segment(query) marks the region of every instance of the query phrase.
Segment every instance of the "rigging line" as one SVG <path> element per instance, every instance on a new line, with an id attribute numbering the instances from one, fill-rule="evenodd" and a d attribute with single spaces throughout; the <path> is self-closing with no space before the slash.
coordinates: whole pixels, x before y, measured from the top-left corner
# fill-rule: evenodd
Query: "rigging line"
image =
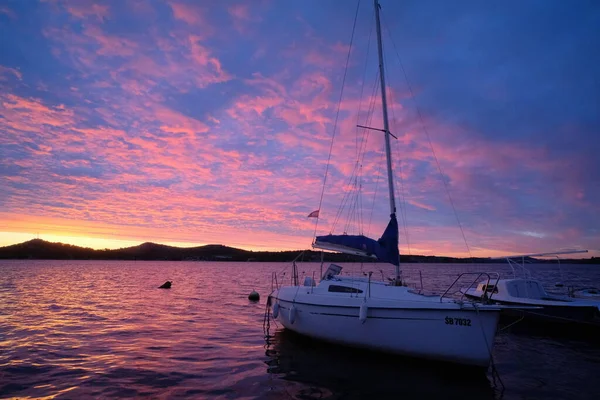
<path id="1" fill-rule="evenodd" d="M 375 80 L 372 91 L 371 96 L 368 113 L 365 120 L 365 126 L 369 126 L 372 122 L 374 111 L 376 104 L 376 95 L 379 89 L 380 84 L 379 77 L 379 70 L 376 74 Z M 366 148 L 366 142 L 371 132 L 371 130 L 363 128 L 363 137 L 362 148 Z"/>
<path id="2" fill-rule="evenodd" d="M 367 151 L 367 146 L 369 138 L 371 133 L 370 130 L 365 129 L 362 140 L 361 147 L 361 154 L 359 155 L 358 177 L 359 177 L 358 186 L 357 191 L 358 189 L 359 215 L 359 226 L 362 232 L 363 228 L 363 219 L 362 191 L 363 167 L 365 158 Z"/>
<path id="3" fill-rule="evenodd" d="M 364 156 L 366 149 L 366 144 L 370 134 L 370 130 L 356 126 L 356 136 L 357 140 L 356 147 L 356 159 L 352 173 L 351 172 L 349 183 L 350 189 L 346 192 L 348 196 L 343 202 L 339 211 L 339 216 L 335 217 L 340 218 L 344 209 L 350 200 L 350 198 L 353 198 L 354 202 L 358 201 L 358 197 L 361 186 L 362 185 L 356 181 L 362 179 L 362 169 L 361 158 L 364 163 Z M 377 80 L 375 80 L 367 115 L 367 124 L 370 122 L 369 118 L 372 117 L 372 111 L 374 107 L 374 96 L 377 90 Z M 358 210 L 359 215 L 356 219 L 359 229 L 361 229 L 361 221 L 360 219 L 362 210 L 360 207 Z M 350 217 L 346 218 L 346 226 L 345 231 L 348 232 Z M 363 133 L 359 143 L 358 134 L 361 128 Z M 360 111 L 357 115 L 357 126 L 360 121 Z M 364 92 L 364 84 L 361 93 L 361 105 Z M 350 186 L 350 184 L 354 180 L 354 185 Z M 350 204 L 356 206 L 355 202 Z M 351 217 L 356 217 L 353 213 Z"/>
<path id="4" fill-rule="evenodd" d="M 330 232 L 333 233 L 343 214 L 346 206 L 350 207 L 350 203 L 352 196 L 354 193 L 352 189 L 353 185 L 352 184 L 358 173 L 360 158 L 360 154 L 355 162 L 351 175 L 348 178 L 347 188 L 339 208 L 338 209 Z M 380 84 L 378 79 L 379 75 L 379 71 L 377 71 L 376 78 L 373 85 L 366 122 L 367 125 L 371 123 L 373 116 L 376 100 L 375 94 L 377 93 Z M 362 128 L 363 130 L 363 136 L 359 152 L 361 155 L 364 151 L 366 137 L 367 139 L 370 134 L 370 130 Z"/>
<path id="5" fill-rule="evenodd" d="M 371 101 L 369 107 L 369 112 L 365 124 L 367 126 L 371 124 L 376 101 L 375 100 L 375 95 L 379 87 L 379 81 L 376 79 L 380 76 L 378 72 L 377 74 L 371 97 Z M 370 136 L 371 130 L 363 128 L 363 137 L 361 143 L 359 158 L 356 161 L 362 163 L 360 167 L 361 169 L 364 162 L 368 140 Z"/>
<path id="6" fill-rule="evenodd" d="M 409 255 L 411 255 L 409 235 L 408 231 L 407 212 L 406 198 L 405 193 L 403 177 L 402 172 L 402 160 L 400 156 L 400 149 L 399 140 L 396 140 L 396 158 L 400 172 L 400 193 L 396 193 L 398 197 L 402 199 L 400 203 L 400 212 L 402 217 L 403 223 L 404 232 L 407 244 L 407 250 Z M 395 102 L 393 92 L 390 85 L 389 95 L 391 104 L 392 114 L 392 123 L 394 127 L 394 130 L 398 132 L 396 123 L 397 119 L 395 113 Z M 386 68 L 387 63 L 384 63 L 384 68 Z M 396 186 L 396 192 L 398 189 Z"/>
<path id="7" fill-rule="evenodd" d="M 367 237 L 369 233 L 370 235 L 370 228 L 372 221 L 373 214 L 378 187 L 381 174 L 382 165 L 383 165 L 382 161 L 384 157 L 385 153 L 385 150 L 381 152 L 379 163 L 379 168 L 377 172 L 377 176 L 375 186 L 373 197 L 373 201 L 372 201 L 369 219 L 369 223 L 367 229 Z"/>
<path id="8" fill-rule="evenodd" d="M 409 255 L 411 255 L 410 241 L 409 236 L 408 230 L 407 213 L 407 208 L 406 204 L 405 191 L 403 182 L 402 171 L 402 162 L 403 161 L 399 160 L 400 178 L 400 186 L 402 201 L 403 206 L 401 210 L 403 217 L 403 223 L 406 241 L 407 243 L 407 250 Z M 396 146 L 396 154 L 399 155 L 399 143 Z"/>
<path id="9" fill-rule="evenodd" d="M 359 163 L 355 162 L 354 167 L 348 179 L 348 183 L 347 183 L 342 202 L 336 213 L 336 216 L 332 228 L 332 232 L 335 228 L 346 208 L 346 206 L 351 207 L 352 202 L 351 201 L 355 191 L 351 188 L 356 187 L 354 182 L 357 175 L 358 164 Z"/>
<path id="10" fill-rule="evenodd" d="M 350 223 L 355 221 L 358 223 L 360 222 L 356 214 L 355 216 L 357 204 L 359 205 L 361 185 L 360 181 L 362 172 L 362 166 L 358 160 L 354 163 L 354 168 L 350 176 L 347 186 L 348 188 L 344 194 L 344 197 L 342 203 L 338 209 L 332 229 L 332 232 L 337 225 L 345 210 L 346 210 L 345 227 L 345 232 L 349 232 Z M 360 209 L 358 211 L 360 214 Z"/>
<path id="11" fill-rule="evenodd" d="M 360 146 L 360 150 L 357 159 L 357 163 L 364 163 L 364 159 L 369 136 L 371 132 L 369 129 L 361 128 L 363 130 L 363 134 Z M 375 82 L 371 96 L 371 100 L 369 106 L 366 122 L 365 123 L 367 127 L 370 124 L 372 120 L 375 103 L 375 93 L 377 92 L 379 85 L 377 78 L 380 74 L 377 74 Z"/>
<path id="12" fill-rule="evenodd" d="M 350 207 L 352 203 L 352 196 L 354 195 L 354 191 L 352 188 L 356 186 L 354 182 L 357 175 L 358 164 L 359 163 L 355 162 L 353 170 L 350 175 L 348 179 L 348 183 L 346 184 L 345 188 L 344 196 L 340 205 L 336 213 L 335 219 L 331 231 L 333 232 L 335 229 L 346 208 L 346 206 Z"/>
<path id="13" fill-rule="evenodd" d="M 355 182 L 353 199 L 352 206 L 352 212 L 350 217 L 347 222 L 347 225 L 346 232 L 349 232 L 354 233 L 353 227 L 356 226 L 357 218 L 358 195 L 358 191 L 357 189 L 358 183 L 356 178 Z"/>
<path id="14" fill-rule="evenodd" d="M 366 126 L 371 125 L 373 117 L 375 105 L 375 95 L 378 89 L 379 85 L 379 80 L 377 79 L 379 76 L 379 71 L 378 71 L 375 79 L 375 83 L 371 97 L 371 100 L 369 108 L 369 112 L 367 115 Z M 368 141 L 370 137 L 371 131 L 367 129 L 364 129 L 363 138 L 361 147 L 360 164 L 360 175 L 362 178 L 362 175 L 364 162 L 367 150 Z M 362 231 L 364 231 L 364 219 L 362 213 L 363 210 L 362 197 L 360 197 L 361 202 L 359 211 L 360 215 L 360 226 Z M 362 194 L 362 180 L 359 189 L 359 195 Z M 371 218 L 372 216 L 372 210 L 371 212 Z"/>
<path id="15" fill-rule="evenodd" d="M 348 209 L 346 215 L 346 219 L 343 232 L 348 233 L 348 231 L 353 214 L 355 203 L 355 191 L 351 189 L 350 189 L 349 193 L 350 193 L 348 202 L 349 200 Z M 352 187 L 356 187 L 356 177 L 354 177 L 352 185 Z"/>
<path id="16" fill-rule="evenodd" d="M 354 218 L 357 232 L 360 231 L 360 193 L 361 181 L 360 183 L 361 175 L 360 177 L 361 170 L 359 166 L 359 170 L 358 175 L 356 181 L 356 197 L 354 205 Z"/>
<path id="17" fill-rule="evenodd" d="M 364 233 L 363 220 L 362 209 L 363 211 L 362 189 L 362 178 L 360 182 L 359 180 L 358 195 L 358 222 L 359 234 L 363 234 Z M 360 172 L 360 176 L 362 177 L 363 169 L 362 171 L 362 166 L 361 164 Z"/>
<path id="18" fill-rule="evenodd" d="M 369 61 L 368 57 L 370 48 L 371 37 L 373 29 L 373 23 L 375 18 L 373 17 L 370 30 L 367 54 L 365 61 L 365 66 L 363 74 L 363 84 L 361 88 L 360 102 L 361 106 L 364 94 L 364 81 L 366 81 L 366 74 Z M 372 109 L 374 108 L 374 97 L 377 91 L 378 80 L 379 74 L 379 70 L 376 75 L 370 99 L 369 107 L 366 118 L 368 120 L 371 116 Z M 358 127 L 360 120 L 360 113 L 361 109 L 359 109 L 359 113 L 357 115 L 357 125 L 356 129 L 358 134 L 359 129 L 363 129 L 363 135 L 360 147 L 360 149 L 357 153 L 357 160 L 359 160 L 363 149 L 365 144 L 365 137 L 370 133 L 368 129 Z M 357 146 L 358 149 L 358 142 Z"/>
<path id="19" fill-rule="evenodd" d="M 352 227 L 356 227 L 357 232 L 360 228 L 360 177 L 361 169 L 359 165 L 357 175 L 355 181 L 354 192 L 353 207 L 352 218 L 349 222 L 353 222 L 349 226 L 347 230 L 349 232 Z"/>
<path id="20" fill-rule="evenodd" d="M 357 177 L 363 176 L 362 175 L 361 155 L 364 163 L 364 156 L 366 149 L 366 145 L 370 132 L 369 130 L 363 128 L 363 135 L 358 152 L 357 159 L 354 165 L 354 167 L 347 186 L 355 189 L 349 189 L 345 194 L 345 196 L 336 216 L 336 219 L 334 223 L 334 229 L 337 224 L 346 206 L 349 202 L 356 189 L 357 185 L 352 186 L 351 183 Z M 375 105 L 375 93 L 377 92 L 379 85 L 379 81 L 375 79 L 370 99 L 370 102 L 366 118 L 366 125 L 370 124 L 372 119 Z M 362 210 L 362 209 L 359 210 L 359 214 Z M 378 72 L 376 77 L 378 77 Z"/>
<path id="21" fill-rule="evenodd" d="M 348 69 L 349 61 L 352 49 L 356 26 L 360 5 L 360 0 L 358 0 L 354 18 L 350 42 L 347 55 L 340 94 L 334 125 L 326 167 L 325 176 L 324 176 L 322 189 L 320 197 L 318 211 L 320 212 L 323 200 L 326 183 L 329 169 L 335 136 L 337 128 L 343 95 Z M 313 240 L 315 239 L 319 220 L 320 218 L 317 216 L 314 229 Z"/>
<path id="22" fill-rule="evenodd" d="M 345 193 L 339 208 L 338 208 L 333 224 L 331 228 L 331 232 L 334 231 L 343 213 L 346 206 L 350 200 L 349 200 L 352 195 L 352 189 L 347 189 Z M 357 159 L 354 164 L 352 172 L 348 178 L 348 183 L 345 187 L 352 188 L 352 182 L 357 172 L 359 159 Z M 371 103 L 369 107 L 369 112 L 368 116 L 370 115 L 372 116 L 373 107 L 374 107 L 373 103 L 374 95 L 371 95 Z M 377 89 L 377 81 L 375 81 L 373 87 L 373 93 L 375 93 Z M 370 133 L 365 128 L 363 135 L 367 135 Z M 362 150 L 362 144 L 361 147 Z"/>
<path id="23" fill-rule="evenodd" d="M 371 123 L 373 115 L 375 104 L 375 96 L 378 90 L 379 86 L 379 82 L 377 78 L 380 76 L 378 71 L 373 85 L 371 94 L 369 106 L 365 121 L 365 126 L 367 126 Z M 363 134 L 360 146 L 360 150 L 357 156 L 357 162 L 360 162 L 361 154 L 364 162 L 364 154 L 366 147 L 366 143 L 370 134 L 370 130 L 365 128 L 361 128 L 357 127 L 357 129 L 363 129 Z"/>
<path id="24" fill-rule="evenodd" d="M 447 183 L 445 179 L 438 159 L 436 154 L 427 128 L 425 124 L 419 107 L 415 97 L 406 72 L 400 57 L 399 53 L 386 22 L 384 18 L 383 19 L 389 36 L 395 51 L 404 76 L 411 95 L 411 97 L 415 105 L 420 122 L 423 130 L 426 134 L 426 136 L 439 172 L 447 195 L 452 208 L 470 258 L 473 257 L 469 246 L 453 200 Z"/>
<path id="25" fill-rule="evenodd" d="M 348 210 L 348 214 L 346 220 L 346 224 L 344 230 L 344 232 L 348 233 L 352 225 L 352 223 L 355 218 L 356 207 L 357 193 L 356 186 L 357 188 L 357 175 L 355 175 L 353 183 L 351 196 L 350 200 L 350 204 Z"/>
<path id="26" fill-rule="evenodd" d="M 374 18 L 371 19 L 371 24 L 369 32 L 369 36 L 366 55 L 361 87 L 361 91 L 359 99 L 359 104 L 357 116 L 356 121 L 356 126 L 360 121 L 360 117 L 362 109 L 362 102 L 364 93 L 364 89 L 366 80 L 366 76 L 368 67 L 370 50 L 372 34 L 374 25 Z M 359 157 L 359 141 L 358 137 L 359 129 L 358 125 L 356 128 L 356 152 L 357 150 L 356 156 L 358 160 Z"/>
<path id="27" fill-rule="evenodd" d="M 350 200 L 350 198 L 353 194 L 351 189 L 347 189 L 345 193 L 339 208 L 338 207 L 331 230 L 332 233 L 338 224 L 346 206 Z M 371 122 L 375 105 L 375 94 L 377 91 L 379 86 L 379 82 L 376 78 L 373 87 L 369 109 L 367 116 L 367 125 Z M 353 170 L 348 179 L 348 182 L 346 187 L 351 188 L 352 186 L 352 182 L 356 175 L 359 164 L 359 159 L 357 159 L 354 165 Z M 369 135 L 370 131 L 363 128 L 364 129 L 363 138 L 361 144 L 361 153 L 363 147 L 362 143 L 364 143 L 364 137 Z M 377 77 L 379 73 L 377 73 Z"/>
<path id="28" fill-rule="evenodd" d="M 361 128 L 359 128 L 360 118 L 362 110 L 362 106 L 366 79 L 369 62 L 369 58 L 372 36 L 375 19 L 375 11 L 374 9 L 369 30 L 369 36 L 367 44 L 367 50 L 365 58 L 361 88 L 361 91 L 359 99 L 359 105 L 358 112 L 356 116 L 356 126 L 355 130 L 356 144 L 356 164 L 360 162 L 363 145 L 365 141 L 365 135 L 368 135 L 369 131 L 363 128 L 362 138 L 359 141 L 359 133 Z M 359 234 L 363 234 L 362 209 L 362 205 L 360 196 L 362 185 L 362 165 L 357 165 L 358 169 L 357 173 L 360 181 L 358 189 L 358 207 L 357 222 Z"/>
<path id="29" fill-rule="evenodd" d="M 362 211 L 361 204 L 360 200 L 361 200 L 362 176 L 363 170 L 362 166 L 361 157 L 364 153 L 364 143 L 366 134 L 364 132 L 359 155 L 356 164 L 356 171 L 355 184 L 353 189 L 354 191 L 354 215 L 356 226 L 359 232 L 361 229 L 361 215 Z"/>
<path id="30" fill-rule="evenodd" d="M 353 170 L 348 179 L 348 183 L 345 187 L 350 189 L 345 189 L 344 195 L 341 203 L 337 211 L 331 230 L 333 232 L 339 221 L 353 193 L 352 189 L 352 182 L 356 174 L 357 164 L 355 161 Z"/>

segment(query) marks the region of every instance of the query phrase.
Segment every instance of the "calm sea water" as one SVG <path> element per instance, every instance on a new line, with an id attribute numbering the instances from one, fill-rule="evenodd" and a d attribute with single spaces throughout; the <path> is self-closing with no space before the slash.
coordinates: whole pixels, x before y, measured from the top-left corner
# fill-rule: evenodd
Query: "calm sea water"
<path id="1" fill-rule="evenodd" d="M 449 366 L 345 348 L 299 337 L 271 323 L 267 341 L 263 329 L 265 301 L 271 287 L 271 273 L 285 271 L 288 264 L 178 262 L 60 261 L 0 261 L 0 398 L 105 398 L 128 397 L 171 398 L 351 399 L 412 398 L 499 398 L 501 394 L 491 375 L 477 374 Z M 597 341 L 516 334 L 505 331 L 496 336 L 494 359 L 505 388 L 503 398 L 583 399 L 600 397 L 600 336 Z M 425 289 L 432 291 L 444 290 L 460 272 L 485 269 L 507 274 L 511 271 L 504 265 L 407 264 L 403 266 L 405 277 L 419 287 L 421 270 Z M 579 285 L 600 286 L 600 268 L 596 266 L 562 266 L 562 273 L 555 264 L 529 266 L 533 274 L 553 286 L 558 281 Z M 349 264 L 344 270 L 379 272 L 379 265 Z M 319 264 L 303 264 L 299 272 L 310 275 L 319 269 Z M 247 296 L 254 288 L 262 295 L 260 303 L 249 303 Z M 169 291 L 156 288 L 166 280 L 173 280 L 173 287 Z"/>

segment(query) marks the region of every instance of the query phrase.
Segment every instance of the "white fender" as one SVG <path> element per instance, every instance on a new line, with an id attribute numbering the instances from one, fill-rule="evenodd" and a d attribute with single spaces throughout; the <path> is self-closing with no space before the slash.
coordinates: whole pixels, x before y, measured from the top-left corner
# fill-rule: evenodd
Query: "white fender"
<path id="1" fill-rule="evenodd" d="M 359 320 L 362 324 L 363 323 L 366 321 L 367 317 L 368 307 L 366 303 L 362 303 L 359 310 Z"/>
<path id="2" fill-rule="evenodd" d="M 296 316 L 296 307 L 293 305 L 292 305 L 289 311 L 289 320 L 291 324 L 294 324 Z"/>
<path id="3" fill-rule="evenodd" d="M 279 313 L 279 305 L 276 301 L 276 303 L 274 303 L 272 310 L 272 314 L 274 318 L 277 318 Z"/>

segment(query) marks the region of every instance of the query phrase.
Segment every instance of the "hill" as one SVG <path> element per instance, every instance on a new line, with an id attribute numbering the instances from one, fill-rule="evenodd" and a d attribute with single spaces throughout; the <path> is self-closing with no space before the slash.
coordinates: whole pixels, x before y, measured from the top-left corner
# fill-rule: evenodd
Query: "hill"
<path id="1" fill-rule="evenodd" d="M 215 244 L 195 247 L 183 248 L 147 242 L 136 246 L 118 249 L 109 249 L 99 250 L 60 243 L 54 243 L 38 239 L 34 239 L 22 243 L 4 247 L 0 247 L 0 259 L 52 259 L 63 260 L 67 259 L 88 260 L 154 260 L 177 261 L 246 261 L 269 262 L 287 262 L 296 258 L 301 250 L 292 251 L 270 252 L 265 251 L 259 252 L 251 251 Z M 468 262 L 483 263 L 504 263 L 504 260 L 492 260 L 488 258 L 460 258 L 433 256 L 411 255 L 401 255 L 401 263 L 464 263 Z M 324 253 L 324 260 L 328 262 L 373 262 L 373 260 L 351 255 L 332 253 Z M 562 263 L 591 264 L 600 264 L 600 257 L 594 257 L 587 259 L 562 259 Z M 321 261 L 321 252 L 306 250 L 302 258 L 305 261 Z M 548 261 L 528 258 L 528 261 L 534 263 Z"/>
<path id="2" fill-rule="evenodd" d="M 264 262 L 277 261 L 289 261 L 294 259 L 301 251 L 263 252 L 254 252 L 221 245 L 214 244 L 196 247 L 183 248 L 147 242 L 136 246 L 118 249 L 109 249 L 99 250 L 60 243 L 54 243 L 38 239 L 34 239 L 26 242 L 0 248 L 0 259 L 77 259 L 84 260 L 88 259 L 107 260 L 157 260 L 180 261 L 260 261 Z M 328 254 L 327 260 L 340 262 L 347 261 L 352 261 L 358 258 L 341 254 Z M 309 251 L 305 254 L 305 260 L 320 260 L 320 253 Z"/>

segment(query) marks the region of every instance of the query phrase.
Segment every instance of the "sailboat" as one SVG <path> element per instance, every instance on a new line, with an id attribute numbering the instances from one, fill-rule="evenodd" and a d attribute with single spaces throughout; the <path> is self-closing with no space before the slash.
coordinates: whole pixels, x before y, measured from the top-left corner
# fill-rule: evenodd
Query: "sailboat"
<path id="1" fill-rule="evenodd" d="M 316 236 L 313 247 L 319 249 L 376 258 L 378 262 L 389 263 L 395 266 L 395 277 L 388 281 L 379 281 L 366 277 L 355 277 L 341 276 L 342 267 L 334 264 L 330 265 L 317 284 L 312 277 L 306 277 L 302 286 L 298 281 L 296 265 L 293 272 L 294 280 L 292 285 L 279 287 L 273 291 L 270 297 L 273 315 L 285 328 L 310 337 L 353 347 L 363 348 L 416 357 L 482 367 L 489 367 L 501 306 L 462 301 L 438 295 L 426 295 L 403 285 L 400 273 L 400 259 L 398 245 L 398 226 L 394 190 L 385 79 L 383 60 L 379 1 L 374 0 L 378 50 L 380 87 L 385 138 L 390 214 L 390 221 L 378 241 L 362 235 L 334 235 Z"/>

